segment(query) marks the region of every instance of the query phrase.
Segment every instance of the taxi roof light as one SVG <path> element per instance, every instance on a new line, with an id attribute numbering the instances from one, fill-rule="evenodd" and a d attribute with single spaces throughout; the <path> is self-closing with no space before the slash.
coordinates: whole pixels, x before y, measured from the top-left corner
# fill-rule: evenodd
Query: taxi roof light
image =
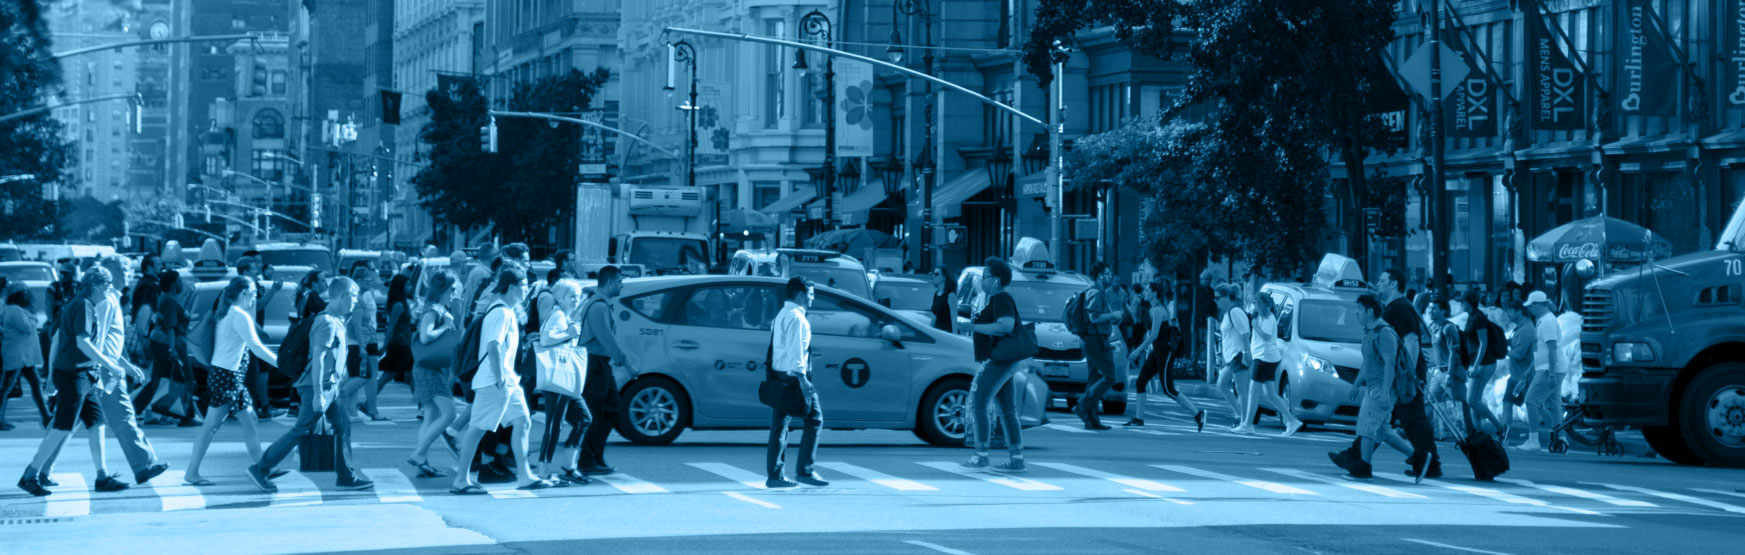
<path id="1" fill-rule="evenodd" d="M 1329 253 L 1325 255 L 1312 279 L 1313 284 L 1331 289 L 1367 289 L 1367 284 L 1364 280 L 1360 268 L 1355 260 L 1341 255 Z"/>

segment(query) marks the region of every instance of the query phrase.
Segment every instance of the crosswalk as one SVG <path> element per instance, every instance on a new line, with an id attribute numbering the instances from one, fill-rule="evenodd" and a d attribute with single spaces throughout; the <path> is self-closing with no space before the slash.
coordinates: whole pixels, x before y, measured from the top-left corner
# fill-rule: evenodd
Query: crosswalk
<path id="1" fill-rule="evenodd" d="M 261 494 L 240 475 L 211 476 L 219 485 L 184 485 L 181 471 L 172 470 L 148 485 L 120 493 L 93 493 L 88 478 L 77 473 L 56 473 L 52 496 L 37 499 L 14 492 L 0 493 L 0 518 L 57 517 L 93 517 L 123 513 L 200 511 L 213 508 L 302 507 L 330 505 L 524 502 L 543 499 L 611 496 L 628 500 L 693 499 L 698 493 L 745 502 L 754 510 L 791 509 L 815 503 L 857 503 L 856 498 L 881 497 L 885 505 L 971 500 L 1066 505 L 1086 499 L 1119 498 L 1162 501 L 1178 505 L 1294 500 L 1317 503 L 1394 505 L 1545 512 L 1593 516 L 1666 513 L 1745 514 L 1735 492 L 1710 488 L 1653 488 L 1605 482 L 1544 482 L 1513 478 L 1484 483 L 1455 480 L 1424 480 L 1421 484 L 1399 474 L 1377 473 L 1377 481 L 1352 481 L 1324 468 L 1194 466 L 1189 464 L 1149 464 L 1127 461 L 1034 461 L 1027 474 L 1011 475 L 964 468 L 955 461 L 882 459 L 820 462 L 818 467 L 833 484 L 820 490 L 768 490 L 758 464 L 744 460 L 674 461 L 599 477 L 594 485 L 529 491 L 506 484 L 486 484 L 487 496 L 464 498 L 446 494 L 450 479 L 417 479 L 413 468 L 361 468 L 362 473 L 377 484 L 372 491 L 342 491 L 334 486 L 332 473 L 309 475 L 293 471 L 276 480 L 280 491 Z"/>

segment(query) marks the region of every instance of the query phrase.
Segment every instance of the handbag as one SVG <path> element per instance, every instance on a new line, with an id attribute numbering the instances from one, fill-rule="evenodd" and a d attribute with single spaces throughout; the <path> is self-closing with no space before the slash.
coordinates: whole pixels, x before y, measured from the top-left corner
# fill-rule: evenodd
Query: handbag
<path id="1" fill-rule="evenodd" d="M 552 392 L 574 398 L 580 398 L 586 381 L 587 359 L 586 350 L 563 345 L 553 347 L 533 349 L 536 366 L 536 390 Z"/>
<path id="2" fill-rule="evenodd" d="M 310 431 L 299 439 L 298 449 L 299 453 L 299 472 L 335 472 L 336 465 L 335 461 L 337 442 L 334 434 L 323 415 Z"/>
<path id="3" fill-rule="evenodd" d="M 1008 363 L 1020 361 L 1034 356 L 1039 352 L 1033 323 L 1024 323 L 1020 322 L 1014 326 L 1012 333 L 998 340 L 990 351 L 990 360 L 997 363 Z"/>
<path id="4" fill-rule="evenodd" d="M 761 403 L 785 414 L 794 415 L 804 415 L 808 410 L 806 397 L 802 392 L 797 379 L 777 379 L 771 371 L 764 381 L 759 384 L 758 397 Z"/>
<path id="5" fill-rule="evenodd" d="M 223 315 L 215 311 L 205 317 L 201 318 L 184 338 L 188 354 L 190 358 L 201 365 L 210 366 L 214 350 L 217 320 Z"/>
<path id="6" fill-rule="evenodd" d="M 425 368 L 442 369 L 447 368 L 453 364 L 453 354 L 461 339 L 462 334 L 459 329 L 451 328 L 433 340 L 427 343 L 414 338 L 411 348 L 416 366 Z"/>

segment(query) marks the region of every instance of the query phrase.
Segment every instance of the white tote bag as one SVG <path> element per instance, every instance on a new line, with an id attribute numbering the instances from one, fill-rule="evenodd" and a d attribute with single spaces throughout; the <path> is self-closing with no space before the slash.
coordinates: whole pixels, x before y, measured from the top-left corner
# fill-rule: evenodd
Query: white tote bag
<path id="1" fill-rule="evenodd" d="M 537 390 L 548 391 L 580 399 L 585 382 L 587 358 L 586 349 L 564 345 L 535 349 Z"/>

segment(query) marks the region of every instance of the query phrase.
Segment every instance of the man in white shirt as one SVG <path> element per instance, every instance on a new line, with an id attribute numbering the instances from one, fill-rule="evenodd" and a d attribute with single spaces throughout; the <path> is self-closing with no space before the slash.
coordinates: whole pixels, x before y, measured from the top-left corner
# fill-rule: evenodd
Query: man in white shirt
<path id="1" fill-rule="evenodd" d="M 797 482 L 820 487 L 829 485 L 814 469 L 819 430 L 822 424 L 822 414 L 816 392 L 810 379 L 811 326 L 806 314 L 816 294 L 811 279 L 796 277 L 789 280 L 785 289 L 786 302 L 772 323 L 772 351 L 768 379 L 787 383 L 791 393 L 795 390 L 806 400 L 804 414 L 793 414 L 780 408 L 774 409 L 766 460 L 767 477 L 766 486 L 770 488 L 794 487 L 799 485 L 782 477 L 787 441 L 789 417 L 803 417 L 803 434 L 795 476 Z"/>
<path id="2" fill-rule="evenodd" d="M 339 402 L 341 382 L 346 371 L 347 356 L 345 320 L 351 313 L 360 293 L 357 283 L 341 275 L 330 282 L 328 304 L 310 327 L 308 345 L 309 365 L 294 385 L 302 401 L 296 423 L 267 449 L 258 463 L 249 467 L 246 473 L 252 482 L 264 492 L 275 492 L 278 488 L 271 482 L 272 468 L 286 457 L 314 427 L 323 415 L 332 428 L 335 441 L 335 469 L 338 475 L 337 485 L 340 489 L 359 490 L 373 487 L 373 482 L 361 476 L 350 467 L 349 421 Z"/>
<path id="3" fill-rule="evenodd" d="M 509 266 L 498 273 L 492 289 L 495 297 L 485 312 L 478 336 L 479 351 L 469 355 L 477 357 L 478 366 L 469 383 L 475 394 L 468 425 L 459 443 L 462 448 L 461 465 L 449 493 L 460 495 L 474 495 L 486 493 L 473 481 L 470 466 L 486 433 L 504 425 L 511 430 L 510 444 L 516 465 L 511 471 L 517 476 L 518 489 L 534 490 L 567 485 L 541 479 L 533 473 L 528 456 L 528 435 L 531 422 L 529 407 L 514 363 L 520 344 L 520 328 L 515 308 L 525 300 L 527 289 L 524 271 Z"/>
<path id="4" fill-rule="evenodd" d="M 1533 291 L 1524 303 L 1535 317 L 1535 339 L 1533 345 L 1533 378 L 1529 385 L 1525 400 L 1529 432 L 1526 440 L 1515 448 L 1519 450 L 1534 451 L 1543 449 L 1539 442 L 1540 431 L 1557 425 L 1561 420 L 1562 410 L 1560 393 L 1566 364 L 1558 346 L 1562 334 L 1558 320 L 1548 296 L 1542 291 Z"/>

